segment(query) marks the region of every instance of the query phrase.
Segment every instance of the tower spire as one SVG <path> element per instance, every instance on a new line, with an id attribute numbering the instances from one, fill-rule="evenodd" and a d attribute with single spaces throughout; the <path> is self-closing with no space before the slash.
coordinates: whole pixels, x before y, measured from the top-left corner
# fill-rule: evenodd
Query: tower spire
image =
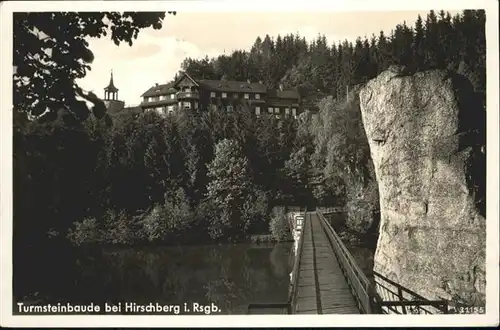
<path id="1" fill-rule="evenodd" d="M 113 69 L 111 69 L 110 84 L 111 85 L 113 85 Z"/>
<path id="2" fill-rule="evenodd" d="M 110 81 L 108 86 L 104 88 L 105 93 L 104 94 L 105 100 L 117 100 L 118 98 L 118 87 L 117 89 L 114 85 L 113 76 L 113 69 L 111 69 Z"/>

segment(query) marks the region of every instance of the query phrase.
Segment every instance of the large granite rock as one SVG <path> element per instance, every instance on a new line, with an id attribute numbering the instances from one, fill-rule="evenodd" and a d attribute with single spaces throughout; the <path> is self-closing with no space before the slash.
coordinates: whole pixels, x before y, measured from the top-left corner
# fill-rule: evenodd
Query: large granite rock
<path id="1" fill-rule="evenodd" d="M 366 84 L 360 92 L 360 107 L 378 182 L 381 214 L 380 230 L 374 263 L 374 270 L 430 299 L 452 299 L 475 305 L 485 303 L 485 242 L 486 234 L 485 211 L 485 109 L 467 79 L 459 75 L 437 70 L 422 72 L 409 76 L 404 76 L 404 68 L 392 67 Z"/>

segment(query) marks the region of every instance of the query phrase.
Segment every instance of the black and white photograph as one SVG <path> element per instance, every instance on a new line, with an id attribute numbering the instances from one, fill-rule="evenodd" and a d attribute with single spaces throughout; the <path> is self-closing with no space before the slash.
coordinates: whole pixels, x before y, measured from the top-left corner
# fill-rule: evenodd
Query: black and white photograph
<path id="1" fill-rule="evenodd" d="M 2 142 L 1 213 L 2 220 L 1 325 L 91 326 L 299 326 L 442 325 L 499 325 L 498 112 L 498 3 L 494 1 L 422 1 L 419 8 L 388 0 L 381 3 L 306 1 L 206 1 L 11 1 L 1 3 L 2 45 Z"/>

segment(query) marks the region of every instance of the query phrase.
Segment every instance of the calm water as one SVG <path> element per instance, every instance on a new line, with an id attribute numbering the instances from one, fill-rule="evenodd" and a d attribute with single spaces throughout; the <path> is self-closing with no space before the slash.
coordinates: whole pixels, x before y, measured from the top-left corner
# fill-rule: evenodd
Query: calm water
<path id="1" fill-rule="evenodd" d="M 33 285 L 31 292 L 42 291 L 38 296 L 22 299 L 25 303 L 56 302 L 90 303 L 94 302 L 102 306 L 104 303 L 133 302 L 140 304 L 159 303 L 163 305 L 204 304 L 215 303 L 221 310 L 221 314 L 246 314 L 249 303 L 285 303 L 288 299 L 289 281 L 294 259 L 292 243 L 262 245 L 246 244 L 202 245 L 136 248 L 107 248 L 101 253 L 80 254 L 76 260 L 68 256 L 69 264 L 61 269 L 61 254 L 52 258 L 40 258 L 40 264 L 31 264 L 30 281 Z M 362 269 L 369 278 L 373 268 L 373 251 L 364 247 L 346 245 Z M 54 265 L 48 264 L 52 260 Z"/>
<path id="2" fill-rule="evenodd" d="M 108 302 L 126 301 L 141 304 L 157 303 L 166 304 L 176 304 L 193 303 L 206 304 L 215 303 L 221 310 L 221 314 L 245 314 L 249 303 L 285 303 L 288 298 L 289 274 L 293 266 L 293 254 L 291 242 L 268 245 L 239 244 L 186 246 L 176 247 L 160 247 L 141 249 L 107 249 L 101 260 L 85 261 L 81 266 L 82 272 L 79 281 L 79 286 L 92 292 L 98 289 L 102 295 L 105 291 Z"/>

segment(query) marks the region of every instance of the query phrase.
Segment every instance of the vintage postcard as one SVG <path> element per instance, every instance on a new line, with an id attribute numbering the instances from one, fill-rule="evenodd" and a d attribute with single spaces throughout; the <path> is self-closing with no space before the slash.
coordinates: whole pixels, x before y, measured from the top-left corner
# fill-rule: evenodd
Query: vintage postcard
<path id="1" fill-rule="evenodd" d="M 61 326 L 168 327 L 223 326 L 334 326 L 499 325 L 498 126 L 498 3 L 494 1 L 421 1 L 410 6 L 399 1 L 203 1 L 11 1 L 1 3 L 2 44 L 1 125 L 2 140 L 1 203 L 1 326 Z"/>

